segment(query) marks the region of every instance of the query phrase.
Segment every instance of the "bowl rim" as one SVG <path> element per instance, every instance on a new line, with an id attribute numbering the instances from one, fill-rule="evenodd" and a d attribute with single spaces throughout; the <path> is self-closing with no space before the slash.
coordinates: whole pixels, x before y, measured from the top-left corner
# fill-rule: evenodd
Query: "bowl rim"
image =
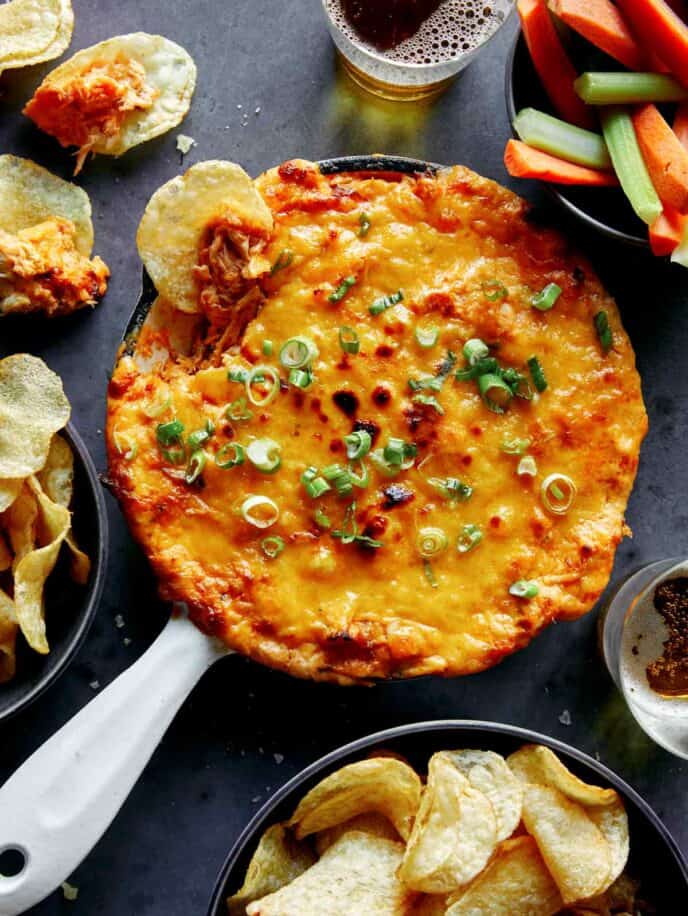
<path id="1" fill-rule="evenodd" d="M 66 437 L 83 469 L 87 485 L 93 495 L 95 504 L 95 525 L 97 537 L 96 555 L 91 557 L 92 565 L 91 581 L 87 584 L 82 605 L 76 617 L 76 628 L 70 638 L 60 647 L 51 650 L 51 654 L 58 657 L 57 663 L 37 679 L 35 683 L 6 708 L 0 711 L 0 725 L 25 709 L 49 689 L 66 670 L 82 645 L 91 626 L 102 595 L 106 574 L 109 538 L 109 528 L 105 500 L 97 471 L 85 443 L 70 420 L 61 432 Z"/>
<path id="2" fill-rule="evenodd" d="M 648 238 L 618 229 L 599 220 L 579 207 L 570 200 L 552 183 L 535 179 L 558 204 L 571 215 L 584 224 L 605 236 L 616 241 L 640 249 L 650 251 Z M 514 94 L 514 71 L 516 54 L 525 44 L 523 32 L 520 27 L 514 37 L 508 52 L 506 62 L 504 87 L 506 104 L 510 133 L 513 138 L 519 139 L 513 127 L 513 122 L 517 113 Z"/>
<path id="3" fill-rule="evenodd" d="M 367 750 L 372 746 L 412 735 L 450 730 L 481 732 L 503 735 L 528 743 L 542 744 L 559 753 L 567 755 L 598 774 L 638 808 L 643 817 L 654 827 L 680 870 L 688 891 L 688 863 L 670 832 L 653 809 L 638 792 L 604 764 L 592 758 L 584 752 L 555 738 L 518 726 L 485 720 L 459 719 L 441 719 L 406 724 L 371 733 L 332 750 L 306 767 L 290 779 L 272 795 L 251 818 L 231 847 L 218 874 L 207 910 L 207 916 L 221 916 L 228 879 L 238 859 L 248 844 L 264 826 L 275 809 L 300 786 L 316 775 L 347 756 Z"/>

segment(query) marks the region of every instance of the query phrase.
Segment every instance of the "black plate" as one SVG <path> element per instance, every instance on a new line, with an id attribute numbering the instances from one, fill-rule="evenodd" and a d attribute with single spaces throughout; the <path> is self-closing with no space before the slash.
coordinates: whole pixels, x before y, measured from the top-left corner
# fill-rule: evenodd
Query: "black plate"
<path id="1" fill-rule="evenodd" d="M 622 191 L 616 188 L 588 189 L 540 182 L 552 196 L 569 214 L 589 227 L 614 240 L 638 247 L 648 248 L 647 229 L 634 213 Z M 519 31 L 507 59 L 505 82 L 506 102 L 510 124 L 514 120 L 516 113 L 524 107 L 532 107 L 554 114 L 531 60 L 523 35 Z M 608 62 L 604 69 L 610 69 Z"/>
<path id="2" fill-rule="evenodd" d="M 74 496 L 72 504 L 74 533 L 79 546 L 89 555 L 92 565 L 89 581 L 85 586 L 76 585 L 69 576 L 69 559 L 67 549 L 63 548 L 57 565 L 46 584 L 47 634 L 51 649 L 48 655 L 42 656 L 29 649 L 20 634 L 18 638 L 17 674 L 12 681 L 0 685 L 0 722 L 15 714 L 39 697 L 65 670 L 85 638 L 96 610 L 103 589 L 108 540 L 107 516 L 101 486 L 94 466 L 83 441 L 72 425 L 68 424 L 64 434 L 72 448 L 75 460 Z"/>
<path id="3" fill-rule="evenodd" d="M 635 791 L 606 767 L 579 751 L 551 738 L 517 727 L 487 722 L 458 720 L 447 720 L 408 725 L 376 733 L 337 749 L 314 763 L 276 792 L 248 824 L 231 850 L 219 876 L 208 910 L 208 916 L 226 916 L 226 897 L 241 887 L 248 864 L 263 831 L 271 824 L 288 818 L 304 794 L 325 776 L 346 764 L 366 757 L 372 749 L 383 747 L 404 755 L 421 773 L 425 771 L 428 759 L 435 752 L 446 749 L 479 748 L 509 754 L 524 743 L 540 743 L 552 748 L 576 775 L 591 783 L 615 788 L 624 800 L 630 823 L 631 853 L 628 866 L 630 873 L 642 881 L 643 894 L 657 906 L 659 913 L 678 913 L 688 898 L 688 867 L 675 842 L 655 813 Z"/>

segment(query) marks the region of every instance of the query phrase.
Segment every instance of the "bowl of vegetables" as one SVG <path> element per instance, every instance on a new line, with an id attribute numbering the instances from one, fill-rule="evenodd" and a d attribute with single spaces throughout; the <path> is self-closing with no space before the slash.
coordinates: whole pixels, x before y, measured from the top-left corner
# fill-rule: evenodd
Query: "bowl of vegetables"
<path id="1" fill-rule="evenodd" d="M 504 159 L 507 170 L 513 177 L 539 179 L 570 214 L 605 236 L 638 247 L 649 247 L 654 254 L 688 265 L 688 0 L 535 0 L 517 0 L 521 28 L 508 61 L 506 79 L 507 106 L 514 136 L 506 144 Z"/>

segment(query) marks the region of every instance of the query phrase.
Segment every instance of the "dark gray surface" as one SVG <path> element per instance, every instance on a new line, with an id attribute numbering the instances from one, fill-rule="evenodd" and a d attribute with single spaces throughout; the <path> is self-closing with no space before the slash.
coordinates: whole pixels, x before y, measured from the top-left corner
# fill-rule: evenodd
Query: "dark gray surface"
<path id="1" fill-rule="evenodd" d="M 599 757 L 645 795 L 688 852 L 688 767 L 654 746 L 636 727 L 603 668 L 596 649 L 595 613 L 577 623 L 554 625 L 529 648 L 488 673 L 457 681 L 425 680 L 366 689 L 343 689 L 295 681 L 235 658 L 226 659 L 206 676 L 178 717 L 113 827 L 72 879 L 81 889 L 77 903 L 66 903 L 59 893 L 31 912 L 38 914 L 187 916 L 202 914 L 225 853 L 247 819 L 274 788 L 325 751 L 372 730 L 425 718 L 472 717 L 518 724 L 552 735 Z M 251 174 L 291 156 L 317 158 L 361 152 L 386 152 L 464 164 L 508 184 L 501 159 L 507 128 L 503 94 L 503 63 L 513 23 L 440 101 L 427 109 L 364 102 L 334 73 L 334 56 L 316 0 L 91 0 L 75 0 L 76 27 L 72 51 L 115 34 L 139 29 L 162 33 L 184 44 L 199 63 L 199 83 L 192 110 L 182 129 L 199 141 L 185 163 L 220 156 L 240 161 Z M 684 356 L 688 342 L 688 273 L 632 252 L 606 247 L 594 236 L 579 239 L 619 302 L 638 357 L 651 424 L 627 518 L 636 535 L 619 548 L 615 577 L 651 559 L 679 554 L 688 547 L 686 419 L 682 410 L 688 390 Z M 114 273 L 107 298 L 94 313 L 55 323 L 1 324 L 0 353 L 26 349 L 41 355 L 63 376 L 76 422 L 99 466 L 103 467 L 102 430 L 106 381 L 122 330 L 139 291 L 140 268 L 134 246 L 135 228 L 149 194 L 181 169 L 173 133 L 114 161 L 103 158 L 87 164 L 80 181 L 93 198 L 97 250 Z M 113 502 L 109 500 L 112 542 L 106 595 L 88 640 L 69 672 L 31 709 L 4 726 L 0 734 L 0 780 L 92 697 L 94 680 L 105 686 L 144 650 L 161 625 L 164 612 L 155 598 L 153 581 Z M 0 151 L 29 156 L 67 177 L 72 159 L 20 115 L 21 106 L 48 67 L 0 79 Z M 539 200 L 535 187 L 519 183 L 519 192 Z M 113 619 L 123 613 L 127 627 L 118 630 Z M 570 712 L 571 726 L 559 722 L 564 709 Z"/>

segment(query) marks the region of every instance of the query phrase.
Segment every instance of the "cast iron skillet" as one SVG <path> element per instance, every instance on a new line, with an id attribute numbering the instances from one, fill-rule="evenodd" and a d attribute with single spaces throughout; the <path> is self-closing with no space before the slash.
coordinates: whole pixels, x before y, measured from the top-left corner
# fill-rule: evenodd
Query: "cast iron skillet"
<path id="1" fill-rule="evenodd" d="M 655 905 L 659 913 L 678 912 L 682 902 L 688 900 L 688 866 L 672 837 L 652 809 L 632 788 L 606 767 L 579 751 L 556 740 L 525 729 L 488 722 L 464 720 L 444 720 L 407 725 L 372 734 L 339 748 L 314 763 L 288 782 L 263 806 L 246 827 L 230 851 L 215 886 L 207 916 L 225 916 L 226 898 L 241 886 L 251 857 L 264 830 L 272 824 L 288 818 L 307 791 L 328 774 L 351 762 L 365 758 L 375 749 L 385 748 L 401 754 L 422 773 L 426 772 L 427 761 L 434 752 L 447 749 L 476 748 L 509 754 L 525 743 L 541 743 L 553 749 L 577 776 L 594 784 L 614 787 L 623 798 L 630 822 L 630 844 L 629 873 L 642 881 L 642 895 Z"/>
<path id="2" fill-rule="evenodd" d="M 610 239 L 637 247 L 649 248 L 646 229 L 634 214 L 623 192 L 616 188 L 588 189 L 540 182 L 560 206 L 581 223 Z M 533 66 L 523 35 L 519 30 L 508 55 L 505 74 L 505 89 L 507 110 L 510 123 L 512 123 L 518 111 L 525 107 L 533 107 L 550 113 L 552 109 Z"/>
<path id="3" fill-rule="evenodd" d="M 17 673 L 13 680 L 0 686 L 0 722 L 19 712 L 40 696 L 64 672 L 84 640 L 96 611 L 104 584 L 108 539 L 107 518 L 102 490 L 94 466 L 82 439 L 70 422 L 63 433 L 74 453 L 74 493 L 72 505 L 74 531 L 78 543 L 91 559 L 92 567 L 88 583 L 84 586 L 76 585 L 69 576 L 67 550 L 63 549 L 57 566 L 46 585 L 47 633 L 51 650 L 47 656 L 39 655 L 28 648 L 22 639 L 18 639 Z"/>

